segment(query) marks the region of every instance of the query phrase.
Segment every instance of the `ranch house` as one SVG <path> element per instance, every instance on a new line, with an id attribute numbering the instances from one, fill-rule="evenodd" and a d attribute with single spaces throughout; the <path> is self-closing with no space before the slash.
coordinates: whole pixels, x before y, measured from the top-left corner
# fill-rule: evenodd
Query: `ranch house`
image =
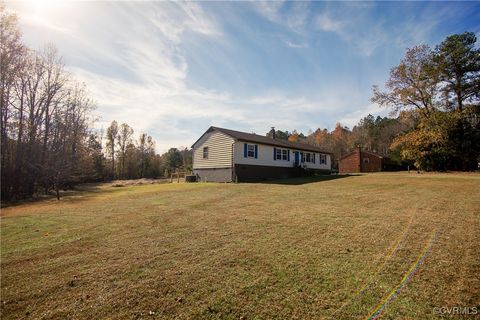
<path id="1" fill-rule="evenodd" d="M 217 182 L 250 181 L 285 178 L 297 176 L 305 172 L 316 173 L 331 173 L 331 154 L 320 149 L 303 143 L 293 142 L 281 139 L 276 139 L 273 128 L 270 137 L 211 126 L 192 146 L 193 152 L 193 172 L 202 181 Z"/>

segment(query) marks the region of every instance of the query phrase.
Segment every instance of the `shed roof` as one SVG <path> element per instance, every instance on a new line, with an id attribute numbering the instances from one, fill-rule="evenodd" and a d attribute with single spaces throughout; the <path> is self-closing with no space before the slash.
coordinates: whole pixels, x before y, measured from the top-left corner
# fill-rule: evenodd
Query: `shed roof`
<path id="1" fill-rule="evenodd" d="M 381 158 L 383 158 L 385 157 L 381 155 L 373 152 L 363 150 L 359 150 L 361 151 L 361 153 L 369 154 L 369 155 Z M 340 157 L 339 160 L 341 160 L 359 151 L 356 149 Z"/>
<path id="2" fill-rule="evenodd" d="M 292 142 L 287 140 L 279 139 L 275 139 L 265 136 L 259 135 L 252 133 L 247 133 L 218 127 L 212 126 L 192 145 L 192 147 L 207 133 L 214 131 L 218 131 L 223 133 L 237 140 L 262 144 L 300 150 L 330 154 L 330 152 L 327 152 L 317 147 L 309 145 L 305 143 L 297 142 Z"/>

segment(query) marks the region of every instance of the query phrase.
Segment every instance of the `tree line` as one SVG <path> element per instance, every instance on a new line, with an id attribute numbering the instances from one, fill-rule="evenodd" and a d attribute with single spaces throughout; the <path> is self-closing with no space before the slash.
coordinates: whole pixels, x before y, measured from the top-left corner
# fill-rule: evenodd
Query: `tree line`
<path id="1" fill-rule="evenodd" d="M 155 152 L 155 140 L 144 132 L 135 137 L 134 129 L 125 123 L 111 122 L 106 131 L 93 129 L 96 118 L 92 115 L 96 104 L 89 96 L 85 84 L 79 82 L 66 69 L 59 54 L 53 45 L 48 45 L 40 50 L 33 50 L 23 44 L 15 15 L 7 12 L 0 4 L 0 86 L 1 200 L 12 200 L 55 191 L 58 197 L 59 190 L 79 183 L 117 179 L 157 178 L 168 176 L 172 171 L 192 169 L 192 151 L 187 148 L 171 148 L 161 156 Z M 390 117 L 365 117 L 351 129 L 338 123 L 332 131 L 320 128 L 307 134 L 277 130 L 276 137 L 311 144 L 331 152 L 335 160 L 358 146 L 388 156 L 396 165 L 411 164 L 423 170 L 474 170 L 478 168 L 480 149 L 480 52 L 475 46 L 477 40 L 474 33 L 467 32 L 449 37 L 433 49 L 425 45 L 408 49 L 400 64 L 392 69 L 384 90 L 374 85 L 372 101 L 392 111 Z"/>
<path id="2" fill-rule="evenodd" d="M 108 128 L 104 143 L 102 133 L 92 129 L 95 121 L 93 114 L 95 104 L 88 94 L 85 84 L 79 82 L 66 69 L 59 54 L 53 45 L 48 45 L 40 50 L 34 50 L 23 45 L 16 15 L 8 13 L 2 3 L 0 7 L 0 97 L 1 171 L 1 200 L 12 200 L 55 191 L 58 197 L 60 189 L 70 187 L 81 182 L 102 181 L 110 179 L 158 178 L 177 168 L 191 166 L 190 150 L 172 148 L 163 155 L 155 154 L 155 141 L 143 132 L 136 141 L 133 137 L 134 130 L 127 124 L 118 125 L 115 120 Z"/>
<path id="3" fill-rule="evenodd" d="M 305 143 L 318 147 L 323 150 L 332 153 L 333 160 L 333 167 L 338 168 L 338 159 L 344 155 L 358 147 L 368 151 L 388 156 L 390 165 L 392 169 L 400 169 L 405 168 L 413 163 L 401 157 L 399 150 L 393 150 L 390 148 L 392 143 L 395 138 L 405 132 L 413 129 L 415 125 L 415 120 L 409 113 L 402 113 L 400 116 L 391 118 L 369 115 L 363 118 L 351 129 L 338 122 L 333 130 L 319 128 L 306 134 L 300 133 L 295 130 L 291 132 L 279 130 L 276 130 L 276 138 Z M 270 131 L 267 136 L 271 135 Z"/>
<path id="4" fill-rule="evenodd" d="M 411 164 L 422 170 L 459 170 L 468 171 L 478 169 L 480 161 L 480 50 L 474 46 L 477 40 L 475 34 L 470 32 L 448 36 L 444 41 L 433 49 L 426 45 L 417 46 L 408 50 L 398 66 L 391 69 L 389 78 L 385 85 L 385 90 L 381 90 L 377 85 L 373 87 L 372 102 L 390 110 L 390 117 L 374 117 L 370 115 L 364 118 L 351 130 L 338 123 L 333 131 L 321 128 L 307 134 L 277 130 L 276 137 L 308 143 L 322 148 L 333 153 L 335 160 L 359 146 L 364 149 L 386 155 L 395 165 Z"/>
<path id="5" fill-rule="evenodd" d="M 19 196 L 32 195 L 40 189 L 48 193 L 52 188 L 58 191 L 66 175 L 76 178 L 81 175 L 81 168 L 88 166 L 90 158 L 83 142 L 88 132 L 88 127 L 92 119 L 90 113 L 93 107 L 92 101 L 87 95 L 85 86 L 74 79 L 65 69 L 60 57 L 53 46 L 47 46 L 39 51 L 29 49 L 22 42 L 15 15 L 9 14 L 2 6 L 0 40 L 1 44 L 0 61 L 1 73 L 0 77 L 1 93 L 0 108 L 1 130 L 1 187 L 2 199 L 11 199 Z"/>
<path id="6" fill-rule="evenodd" d="M 96 169 L 97 173 L 100 178 L 99 180 L 153 178 L 165 177 L 174 171 L 179 170 L 191 170 L 192 164 L 192 151 L 187 148 L 171 148 L 166 152 L 160 155 L 155 152 L 155 142 L 152 137 L 144 133 L 140 134 L 136 140 L 134 137 L 134 129 L 125 123 L 119 124 L 114 119 L 107 129 L 105 137 L 101 134 L 95 134 L 91 139 L 96 146 L 98 151 L 98 159 Z"/>

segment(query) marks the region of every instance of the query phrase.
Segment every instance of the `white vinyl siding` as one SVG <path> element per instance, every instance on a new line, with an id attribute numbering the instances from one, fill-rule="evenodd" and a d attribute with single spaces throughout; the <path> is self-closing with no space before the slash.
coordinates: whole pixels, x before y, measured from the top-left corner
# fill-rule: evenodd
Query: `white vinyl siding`
<path id="1" fill-rule="evenodd" d="M 193 169 L 208 168 L 226 168 L 232 166 L 232 144 L 234 143 L 234 139 L 227 135 L 217 131 L 213 131 L 205 134 L 193 147 Z M 208 156 L 204 159 L 204 155 Z"/>
<path id="2" fill-rule="evenodd" d="M 309 151 L 304 151 L 271 146 L 267 145 L 257 144 L 258 148 L 257 158 L 247 157 L 244 156 L 244 147 L 245 143 L 250 144 L 249 142 L 237 141 L 234 146 L 234 163 L 237 164 L 258 165 L 265 166 L 288 167 L 293 167 L 295 160 L 295 151 L 299 151 L 299 158 L 301 158 L 301 153 L 306 153 Z M 329 170 L 331 169 L 331 162 L 329 154 L 315 153 L 315 163 L 311 162 L 304 162 L 299 164 L 307 168 Z M 290 160 L 284 160 L 283 155 L 283 150 L 290 151 Z M 281 159 L 277 160 L 278 150 L 281 150 Z M 321 154 L 325 159 L 325 163 L 320 163 L 320 158 Z M 313 162 L 313 152 L 309 152 Z M 276 151 L 274 155 L 274 147 Z"/>

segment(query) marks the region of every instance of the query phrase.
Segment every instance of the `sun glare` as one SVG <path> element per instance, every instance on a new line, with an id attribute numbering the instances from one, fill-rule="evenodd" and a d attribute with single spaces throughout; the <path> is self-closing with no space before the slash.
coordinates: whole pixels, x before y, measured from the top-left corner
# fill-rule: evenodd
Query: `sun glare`
<path id="1" fill-rule="evenodd" d="M 27 2 L 29 2 L 32 8 L 33 9 L 38 10 L 42 10 L 47 9 L 51 6 L 54 5 L 55 2 L 59 2 L 58 1 L 50 0 L 30 0 Z"/>
<path id="2" fill-rule="evenodd" d="M 69 1 L 48 0 L 28 0 L 27 2 L 30 7 L 35 14 L 43 14 L 51 12 L 55 10 L 56 11 L 65 5 Z"/>

